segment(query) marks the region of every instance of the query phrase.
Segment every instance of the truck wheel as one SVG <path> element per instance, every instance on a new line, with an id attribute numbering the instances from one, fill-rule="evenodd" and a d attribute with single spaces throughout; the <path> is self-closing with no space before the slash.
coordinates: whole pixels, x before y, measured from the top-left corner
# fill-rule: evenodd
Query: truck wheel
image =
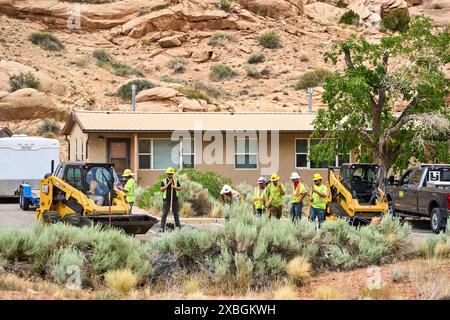
<path id="1" fill-rule="evenodd" d="M 436 207 L 432 209 L 430 215 L 430 221 L 431 229 L 434 233 L 438 234 L 439 232 L 445 228 L 445 227 L 442 220 L 440 209 L 437 207 Z"/>
<path id="2" fill-rule="evenodd" d="M 62 220 L 65 224 L 79 227 L 86 226 L 90 226 L 93 224 L 91 220 L 83 216 L 76 214 L 67 214 L 69 215 L 65 215 Z"/>
<path id="3" fill-rule="evenodd" d="M 25 211 L 29 210 L 30 205 L 30 201 L 29 199 L 24 197 L 23 192 L 23 191 L 21 188 L 19 198 L 20 208 Z"/>

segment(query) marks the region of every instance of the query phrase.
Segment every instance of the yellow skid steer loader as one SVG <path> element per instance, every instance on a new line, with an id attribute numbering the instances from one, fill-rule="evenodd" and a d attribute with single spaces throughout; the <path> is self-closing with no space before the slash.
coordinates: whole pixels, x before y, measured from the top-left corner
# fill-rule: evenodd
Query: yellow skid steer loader
<path id="1" fill-rule="evenodd" d="M 327 185 L 329 193 L 326 212 L 327 216 L 327 220 L 333 220 L 337 217 L 343 217 L 353 221 L 357 220 L 365 222 L 370 222 L 372 218 L 384 216 L 387 212 L 388 204 L 385 194 L 381 188 L 384 178 L 384 168 L 376 164 L 352 163 L 354 164 L 343 164 L 339 169 L 339 173 L 334 172 L 334 168 L 329 167 Z"/>
<path id="2" fill-rule="evenodd" d="M 40 205 L 36 212 L 37 221 L 43 220 L 47 224 L 62 222 L 76 226 L 82 226 L 94 223 L 120 228 L 131 234 L 145 234 L 158 220 L 150 215 L 142 214 L 130 214 L 130 205 L 126 202 L 124 193 L 117 188 L 120 182 L 112 164 L 76 162 L 66 162 L 58 166 L 54 174 L 47 174 L 40 184 Z"/>

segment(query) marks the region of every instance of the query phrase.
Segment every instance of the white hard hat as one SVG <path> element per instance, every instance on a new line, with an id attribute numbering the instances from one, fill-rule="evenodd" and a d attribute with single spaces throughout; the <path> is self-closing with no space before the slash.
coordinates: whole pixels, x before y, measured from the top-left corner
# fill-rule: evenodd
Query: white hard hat
<path id="1" fill-rule="evenodd" d="M 228 185 L 224 185 L 220 193 L 222 195 L 226 193 L 232 192 L 231 191 L 231 187 Z"/>
<path id="2" fill-rule="evenodd" d="M 262 176 L 258 178 L 258 183 L 264 183 L 264 177 Z"/>
<path id="3" fill-rule="evenodd" d="M 298 173 L 296 172 L 292 172 L 290 178 L 291 179 L 300 179 L 300 177 Z"/>

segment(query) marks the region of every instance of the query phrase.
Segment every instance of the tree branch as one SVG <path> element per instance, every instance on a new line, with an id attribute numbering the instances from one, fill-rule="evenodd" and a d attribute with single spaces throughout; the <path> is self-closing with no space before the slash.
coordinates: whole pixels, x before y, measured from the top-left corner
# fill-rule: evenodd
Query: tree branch
<path id="1" fill-rule="evenodd" d="M 417 95 L 413 97 L 413 98 L 406 107 L 401 114 L 394 125 L 395 126 L 406 116 L 408 111 L 417 105 L 418 101 L 418 95 Z"/>
<path id="2" fill-rule="evenodd" d="M 344 47 L 343 50 L 345 58 L 345 60 L 346 64 L 349 69 L 354 69 L 354 66 L 352 61 L 351 54 L 349 48 Z"/>
<path id="3" fill-rule="evenodd" d="M 388 63 L 389 57 L 389 52 L 387 51 L 385 51 L 383 55 L 382 62 L 383 66 L 385 69 L 385 73 L 382 77 L 379 91 L 378 95 L 379 95 L 377 107 L 381 110 L 385 102 L 386 92 L 386 87 L 384 82 L 387 72 Z"/>
<path id="4" fill-rule="evenodd" d="M 374 146 L 375 144 L 375 142 L 368 132 L 366 131 L 362 128 L 356 127 L 358 128 L 355 128 L 358 133 L 363 136 L 363 137 L 366 141 L 367 142 Z"/>

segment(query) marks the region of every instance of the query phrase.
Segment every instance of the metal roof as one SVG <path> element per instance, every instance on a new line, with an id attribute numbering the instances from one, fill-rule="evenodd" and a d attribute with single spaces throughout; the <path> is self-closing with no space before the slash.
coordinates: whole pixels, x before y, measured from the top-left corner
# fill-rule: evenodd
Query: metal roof
<path id="1" fill-rule="evenodd" d="M 83 132 L 160 132 L 180 130 L 197 131 L 209 130 L 213 131 L 244 130 L 267 130 L 290 131 L 295 132 L 302 131 L 306 131 L 310 132 L 314 129 L 312 124 L 315 114 L 311 113 L 232 113 L 219 112 L 199 113 L 183 113 L 179 112 L 163 113 L 133 112 L 90 111 L 73 111 L 62 130 L 62 134 L 70 134 L 75 122 L 79 125 Z"/>

